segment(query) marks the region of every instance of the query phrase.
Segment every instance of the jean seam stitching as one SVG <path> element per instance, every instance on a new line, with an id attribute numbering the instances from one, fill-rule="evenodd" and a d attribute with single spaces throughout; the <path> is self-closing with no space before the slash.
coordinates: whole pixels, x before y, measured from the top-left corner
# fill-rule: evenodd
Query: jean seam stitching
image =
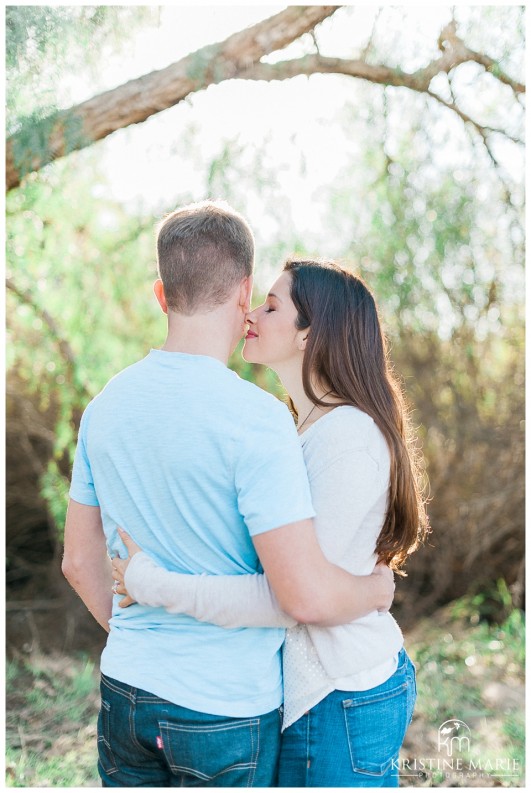
<path id="1" fill-rule="evenodd" d="M 309 787 L 310 785 L 310 765 L 311 761 L 310 756 L 311 730 L 310 722 L 311 710 L 307 715 L 306 745 L 306 757 L 305 780 L 306 786 Z"/>
<path id="2" fill-rule="evenodd" d="M 251 740 L 251 760 L 252 766 L 249 772 L 248 782 L 248 786 L 251 787 L 253 786 L 256 770 L 258 764 L 258 760 L 260 743 L 260 721 L 257 727 L 257 746 L 255 754 L 254 741 L 254 732 L 253 727 L 254 726 L 250 725 Z"/>
<path id="3" fill-rule="evenodd" d="M 407 680 L 405 682 L 394 688 L 376 695 L 360 698 L 358 702 L 352 699 L 342 701 L 343 707 L 345 711 L 366 705 L 392 699 L 401 694 L 409 687 L 411 681 Z"/>
<path id="4" fill-rule="evenodd" d="M 133 702 L 129 712 L 129 717 L 130 733 L 132 742 L 138 750 L 148 757 L 152 758 L 152 753 L 140 744 L 136 735 L 135 723 L 135 719 L 136 711 L 137 707 L 135 702 Z"/>
<path id="5" fill-rule="evenodd" d="M 99 756 L 98 759 L 104 773 L 108 775 L 116 774 L 118 771 L 118 765 L 110 743 L 105 736 L 105 718 L 107 721 L 107 732 L 110 736 L 109 714 L 111 706 L 110 703 L 106 702 L 104 707 L 102 699 L 101 714 L 101 735 L 97 735 L 97 747 L 101 742 L 105 745 L 109 758 L 113 762 L 110 768 L 105 768 Z"/>
<path id="6" fill-rule="evenodd" d="M 188 725 L 177 722 L 170 722 L 166 720 L 159 722 L 159 726 L 163 727 L 169 731 L 184 732 L 196 732 L 200 733 L 205 732 L 222 732 L 247 726 L 255 726 L 259 725 L 259 719 L 247 719 L 229 724 L 209 725 L 209 724 L 194 726 L 196 725 Z"/>
<path id="7" fill-rule="evenodd" d="M 124 689 L 118 687 L 111 683 L 109 678 L 105 678 L 103 681 L 103 674 L 102 676 L 102 683 L 113 692 L 127 699 L 131 702 L 135 701 L 134 700 L 134 695 L 131 691 L 127 691 Z"/>

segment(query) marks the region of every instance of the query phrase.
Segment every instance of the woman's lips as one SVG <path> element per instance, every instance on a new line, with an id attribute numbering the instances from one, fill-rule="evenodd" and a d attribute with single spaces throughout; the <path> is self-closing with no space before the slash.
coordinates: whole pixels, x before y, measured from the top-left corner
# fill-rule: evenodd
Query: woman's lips
<path id="1" fill-rule="evenodd" d="M 257 334 L 252 331 L 249 330 L 245 338 L 247 339 L 256 338 L 258 337 Z"/>

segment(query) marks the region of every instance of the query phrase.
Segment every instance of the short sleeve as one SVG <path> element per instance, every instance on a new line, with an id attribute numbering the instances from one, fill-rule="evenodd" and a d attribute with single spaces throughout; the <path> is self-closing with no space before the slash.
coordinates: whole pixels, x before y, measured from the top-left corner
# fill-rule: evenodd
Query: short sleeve
<path id="1" fill-rule="evenodd" d="M 285 405 L 273 402 L 269 411 L 263 411 L 251 421 L 247 421 L 241 437 L 241 446 L 238 450 L 235 471 L 235 481 L 239 510 L 252 536 L 292 523 L 315 516 L 301 445 L 291 416 Z"/>
<path id="2" fill-rule="evenodd" d="M 91 468 L 86 446 L 87 425 L 90 411 L 90 404 L 82 415 L 78 437 L 78 441 L 75 454 L 72 475 L 71 485 L 69 494 L 72 499 L 82 504 L 90 506 L 99 506 L 99 502 L 95 490 Z"/>

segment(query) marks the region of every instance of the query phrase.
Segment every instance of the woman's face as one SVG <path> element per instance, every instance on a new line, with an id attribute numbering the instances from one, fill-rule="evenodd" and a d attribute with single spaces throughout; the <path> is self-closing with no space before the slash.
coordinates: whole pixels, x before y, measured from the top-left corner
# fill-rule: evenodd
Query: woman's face
<path id="1" fill-rule="evenodd" d="M 245 360 L 249 362 L 265 364 L 274 369 L 275 365 L 297 359 L 302 361 L 304 345 L 304 338 L 309 330 L 299 331 L 296 327 L 297 310 L 290 296 L 291 277 L 288 272 L 283 272 L 273 285 L 264 303 L 248 314 L 246 319 L 250 327 L 246 336 L 242 354 Z"/>

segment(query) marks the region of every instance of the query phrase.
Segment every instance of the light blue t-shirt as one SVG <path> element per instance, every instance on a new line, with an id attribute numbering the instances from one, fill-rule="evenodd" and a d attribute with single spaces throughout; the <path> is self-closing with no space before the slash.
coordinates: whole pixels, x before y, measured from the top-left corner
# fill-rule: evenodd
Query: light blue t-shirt
<path id="1" fill-rule="evenodd" d="M 252 384 L 241 379 L 221 362 L 211 357 L 152 350 L 145 358 L 115 376 L 85 410 L 79 432 L 70 495 L 77 502 L 100 507 L 109 554 L 128 555 L 115 529 L 121 525 L 146 552 L 167 569 L 185 573 L 240 574 L 262 571 L 250 537 L 314 515 L 302 452 L 294 424 L 286 405 Z M 101 658 L 102 673 L 192 710 L 224 716 L 253 716 L 268 712 L 279 706 L 282 700 L 280 649 L 285 630 L 268 628 L 224 629 L 189 617 L 137 605 L 120 610 L 118 595 L 114 600 L 110 634 Z"/>

